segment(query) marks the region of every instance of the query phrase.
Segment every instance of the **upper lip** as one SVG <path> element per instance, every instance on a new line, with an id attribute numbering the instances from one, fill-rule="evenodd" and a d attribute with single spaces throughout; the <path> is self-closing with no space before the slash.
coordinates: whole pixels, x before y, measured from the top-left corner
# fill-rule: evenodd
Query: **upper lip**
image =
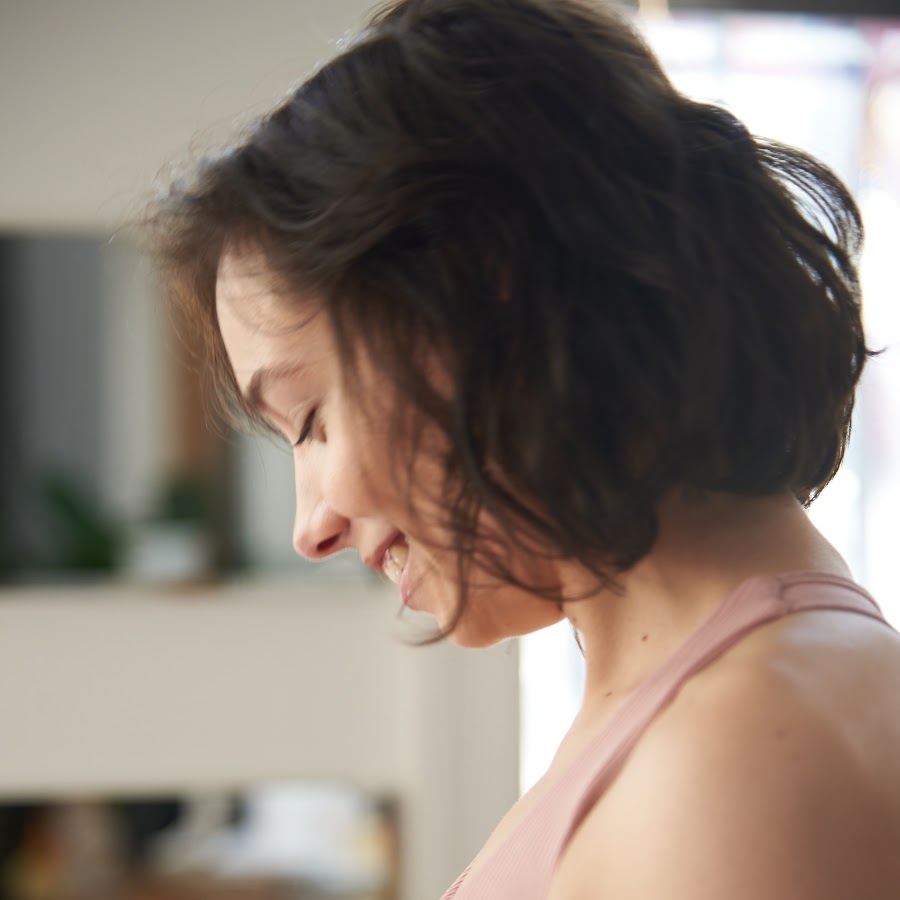
<path id="1" fill-rule="evenodd" d="M 363 558 L 364 565 L 380 573 L 383 569 L 384 556 L 389 547 L 395 543 L 397 539 L 403 536 L 402 532 L 396 531 L 384 541 L 370 554 Z"/>

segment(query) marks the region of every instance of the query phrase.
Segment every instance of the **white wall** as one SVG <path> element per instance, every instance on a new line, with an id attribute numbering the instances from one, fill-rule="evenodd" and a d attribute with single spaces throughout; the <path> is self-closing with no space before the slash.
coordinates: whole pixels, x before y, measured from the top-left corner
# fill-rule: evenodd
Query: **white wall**
<path id="1" fill-rule="evenodd" d="M 0 7 L 0 230 L 107 228 L 134 210 L 163 164 L 181 159 L 189 145 L 201 147 L 233 132 L 234 124 L 250 111 L 263 112 L 319 63 L 334 55 L 338 38 L 359 26 L 372 3 L 367 0 L 259 0 L 253 3 L 212 0 L 90 0 L 5 0 Z"/>
<path id="2" fill-rule="evenodd" d="M 395 615 L 397 601 L 394 589 L 354 580 L 293 583 L 241 584 L 180 594 L 113 584 L 102 587 L 32 588 L 4 592 L 0 608 L 0 798 L 218 790 L 289 778 L 337 777 L 374 790 L 398 792 L 401 802 L 406 898 L 437 898 L 473 855 L 517 793 L 517 655 L 514 643 L 490 651 L 466 652 L 448 645 L 414 648 L 400 640 Z"/>

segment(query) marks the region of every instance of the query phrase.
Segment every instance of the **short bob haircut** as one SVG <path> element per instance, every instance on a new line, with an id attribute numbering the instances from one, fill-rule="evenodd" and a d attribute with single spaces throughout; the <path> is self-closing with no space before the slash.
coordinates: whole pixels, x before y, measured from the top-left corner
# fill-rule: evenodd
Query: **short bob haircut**
<path id="1" fill-rule="evenodd" d="M 503 547 L 478 530 L 487 517 L 516 544 L 579 560 L 607 585 L 651 550 L 657 531 L 657 506 L 672 488 L 760 497 L 790 491 L 806 506 L 838 471 L 848 438 L 855 388 L 867 356 L 855 265 L 861 239 L 860 216 L 847 190 L 830 170 L 803 152 L 752 136 L 729 111 L 681 96 L 630 24 L 607 6 L 576 0 L 397 0 L 378 10 L 360 36 L 246 132 L 235 146 L 203 162 L 150 208 L 150 242 L 177 307 L 203 336 L 219 397 L 229 415 L 254 420 L 240 395 L 217 328 L 214 281 L 223 247 L 242 246 L 261 254 L 285 304 L 319 303 L 330 319 L 349 378 L 360 346 L 397 385 L 397 437 L 409 437 L 410 418 L 439 428 L 445 439 L 441 504 L 458 561 L 460 615 L 470 566 L 479 565 L 516 584 Z M 424 358 L 438 352 L 453 388 L 439 393 L 423 375 Z M 549 597 L 546 587 L 521 585 Z"/>

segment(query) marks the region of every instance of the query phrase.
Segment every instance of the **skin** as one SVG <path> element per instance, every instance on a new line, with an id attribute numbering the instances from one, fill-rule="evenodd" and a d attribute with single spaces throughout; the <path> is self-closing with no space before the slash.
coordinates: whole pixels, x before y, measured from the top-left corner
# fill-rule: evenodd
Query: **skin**
<path id="1" fill-rule="evenodd" d="M 670 900 L 884 898 L 900 896 L 900 735 L 900 637 L 875 621 L 833 612 L 806 612 L 759 628 L 693 679 L 647 732 L 612 787 L 578 829 L 557 872 L 550 900 L 666 898 Z M 473 577 L 468 607 L 449 640 L 473 648 L 531 632 L 567 617 L 578 630 L 586 657 L 584 704 L 546 776 L 508 812 L 472 867 L 477 867 L 629 694 L 679 647 L 743 580 L 758 575 L 813 569 L 849 578 L 846 565 L 790 495 L 753 499 L 722 495 L 698 499 L 674 490 L 659 507 L 660 537 L 649 554 L 620 578 L 622 592 L 601 591 L 579 563 L 520 552 L 512 558 L 516 574 L 585 598 L 558 606 L 482 575 Z M 390 406 L 390 390 L 376 370 L 362 361 L 358 391 L 347 390 L 327 322 L 311 302 L 289 312 L 253 254 L 224 253 L 219 270 L 216 307 L 222 336 L 239 386 L 245 392 L 258 369 L 301 361 L 303 368 L 267 383 L 261 393 L 262 411 L 293 445 L 305 430 L 305 440 L 294 449 L 296 496 L 295 549 L 312 560 L 351 548 L 374 567 L 380 566 L 379 548 L 401 533 L 409 544 L 410 589 L 404 601 L 447 625 L 456 605 L 455 560 L 430 510 L 429 486 L 440 482 L 430 459 L 416 460 L 413 483 L 401 492 L 389 476 L 395 458 L 380 426 Z"/>

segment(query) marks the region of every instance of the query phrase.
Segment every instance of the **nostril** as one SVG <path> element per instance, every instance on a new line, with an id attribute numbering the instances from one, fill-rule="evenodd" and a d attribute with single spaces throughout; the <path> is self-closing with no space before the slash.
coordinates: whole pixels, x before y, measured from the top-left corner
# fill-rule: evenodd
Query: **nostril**
<path id="1" fill-rule="evenodd" d="M 338 540 L 338 535 L 334 535 L 320 542 L 316 547 L 317 553 L 324 554 L 334 547 Z"/>

